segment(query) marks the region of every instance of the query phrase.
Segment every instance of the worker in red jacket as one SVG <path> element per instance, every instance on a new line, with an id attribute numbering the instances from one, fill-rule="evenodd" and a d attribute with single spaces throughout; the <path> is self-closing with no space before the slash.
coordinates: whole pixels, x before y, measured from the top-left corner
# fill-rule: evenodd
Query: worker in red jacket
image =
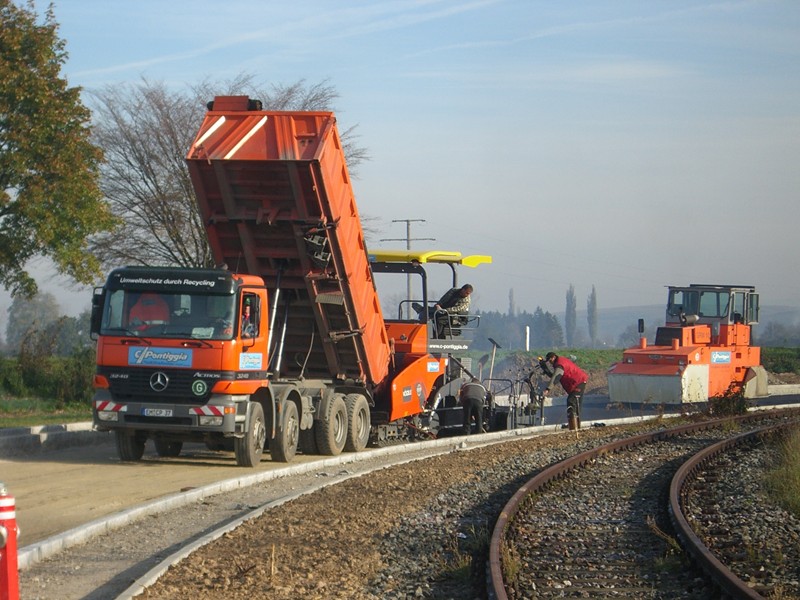
<path id="1" fill-rule="evenodd" d="M 551 377 L 549 384 L 543 393 L 546 397 L 558 382 L 568 394 L 567 403 L 568 426 L 570 430 L 576 430 L 580 428 L 580 417 L 582 398 L 589 376 L 572 361 L 564 357 L 559 356 L 553 352 L 548 352 L 544 359 Z"/>

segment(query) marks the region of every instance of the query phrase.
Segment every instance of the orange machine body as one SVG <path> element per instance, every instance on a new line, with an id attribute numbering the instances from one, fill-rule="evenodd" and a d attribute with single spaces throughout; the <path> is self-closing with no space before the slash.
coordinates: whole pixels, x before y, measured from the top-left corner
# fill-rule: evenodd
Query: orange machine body
<path id="1" fill-rule="evenodd" d="M 612 402 L 674 404 L 706 402 L 710 398 L 732 391 L 742 391 L 746 397 L 760 397 L 766 395 L 766 375 L 760 361 L 760 348 L 751 344 L 751 325 L 758 320 L 758 296 L 752 286 L 694 285 L 687 287 L 670 286 L 666 325 L 658 328 L 654 345 L 648 345 L 644 337 L 638 346 L 624 350 L 622 361 L 612 366 L 608 373 L 609 395 Z"/>
<path id="2" fill-rule="evenodd" d="M 379 439 L 403 436 L 404 430 L 436 429 L 432 406 L 455 395 L 462 375 L 449 372 L 452 352 L 466 350 L 479 317 L 470 314 L 448 324 L 448 339 L 431 339 L 432 324 L 422 317 L 385 320 L 374 279 L 375 272 L 419 273 L 426 282 L 423 262 L 444 262 L 455 272 L 455 265 L 475 266 L 492 260 L 484 256 L 463 257 L 457 252 L 368 254 L 335 117 L 326 111 L 298 112 L 264 111 L 258 102 L 243 96 L 217 97 L 210 105 L 186 158 L 199 210 L 217 269 L 124 267 L 111 273 L 104 288 L 95 292 L 91 329 L 98 339 L 93 422 L 98 430 L 116 430 L 122 460 L 138 459 L 146 439 L 155 439 L 158 452 L 173 456 L 184 440 L 204 441 L 214 447 L 233 438 L 239 464 L 253 466 L 265 442 L 280 460 L 290 460 L 302 436 L 319 444 L 325 453 L 341 452 L 343 439 L 353 448 L 364 447 L 363 431 L 383 426 Z M 432 306 L 423 287 L 422 304 Z"/>

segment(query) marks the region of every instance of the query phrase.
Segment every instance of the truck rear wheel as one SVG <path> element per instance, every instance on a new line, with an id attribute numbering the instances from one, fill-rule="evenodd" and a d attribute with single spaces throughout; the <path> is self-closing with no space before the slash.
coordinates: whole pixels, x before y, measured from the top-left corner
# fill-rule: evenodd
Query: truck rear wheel
<path id="1" fill-rule="evenodd" d="M 240 438 L 235 438 L 234 443 L 234 449 L 236 460 L 238 466 L 251 467 L 256 466 L 261 460 L 266 439 L 266 433 L 263 409 L 260 403 L 253 401 L 251 411 L 248 430 L 244 436 Z"/>
<path id="2" fill-rule="evenodd" d="M 315 455 L 319 454 L 319 450 L 317 444 L 315 435 L 316 425 L 311 428 L 305 430 L 301 430 L 299 436 L 299 445 L 301 452 L 305 455 Z"/>
<path id="3" fill-rule="evenodd" d="M 161 439 L 155 439 L 154 442 L 157 454 L 162 457 L 175 457 L 179 456 L 182 449 L 183 442 L 177 441 L 168 441 Z"/>
<path id="4" fill-rule="evenodd" d="M 271 440 L 269 447 L 272 459 L 279 462 L 290 462 L 294 457 L 296 453 L 298 445 L 300 432 L 297 405 L 292 401 L 286 401 L 283 406 L 281 425 L 277 433 L 276 437 Z"/>
<path id="5" fill-rule="evenodd" d="M 347 412 L 347 420 L 348 430 L 344 449 L 349 452 L 358 452 L 362 450 L 366 447 L 369 440 L 371 425 L 371 420 L 369 406 L 365 397 L 360 394 L 349 394 L 345 397 L 345 401 Z"/>
<path id="6" fill-rule="evenodd" d="M 340 454 L 344 448 L 347 436 L 347 411 L 344 399 L 341 394 L 336 394 L 327 405 L 327 409 L 325 412 L 315 424 L 317 446 L 321 454 L 334 456 Z"/>
<path id="7" fill-rule="evenodd" d="M 139 461 L 143 456 L 145 444 L 145 439 L 135 432 L 116 430 L 115 435 L 118 454 L 121 461 L 128 462 L 132 462 Z"/>

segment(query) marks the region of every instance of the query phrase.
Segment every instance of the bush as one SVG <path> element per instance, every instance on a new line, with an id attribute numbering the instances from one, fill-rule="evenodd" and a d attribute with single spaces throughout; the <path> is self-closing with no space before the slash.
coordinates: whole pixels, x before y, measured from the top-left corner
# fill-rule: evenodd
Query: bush
<path id="1" fill-rule="evenodd" d="M 752 403 L 749 399 L 745 398 L 743 390 L 739 385 L 732 383 L 724 393 L 713 397 L 709 398 L 708 408 L 711 415 L 718 417 L 741 415 L 746 414 Z"/>
<path id="2" fill-rule="evenodd" d="M 775 373 L 796 373 L 800 374 L 800 348 L 783 348 L 772 347 L 761 349 L 762 364 L 766 370 Z"/>
<path id="3" fill-rule="evenodd" d="M 18 359 L 8 358 L 0 360 L 0 385 L 3 391 L 14 397 L 32 396 L 54 402 L 54 408 L 59 410 L 70 404 L 89 404 L 93 395 L 93 378 L 95 370 L 95 352 L 93 348 L 83 348 L 67 357 L 39 357 L 35 359 L 31 353 L 22 353 Z"/>
<path id="4" fill-rule="evenodd" d="M 13 396 L 27 396 L 29 392 L 25 385 L 23 375 L 19 368 L 18 361 L 12 358 L 2 358 L 0 361 L 0 385 L 4 391 Z"/>
<path id="5" fill-rule="evenodd" d="M 55 398 L 58 404 L 81 403 L 91 403 L 94 391 L 93 384 L 95 369 L 95 350 L 91 348 L 82 348 L 66 358 L 56 359 L 59 364 L 56 370 L 57 379 L 56 383 Z"/>

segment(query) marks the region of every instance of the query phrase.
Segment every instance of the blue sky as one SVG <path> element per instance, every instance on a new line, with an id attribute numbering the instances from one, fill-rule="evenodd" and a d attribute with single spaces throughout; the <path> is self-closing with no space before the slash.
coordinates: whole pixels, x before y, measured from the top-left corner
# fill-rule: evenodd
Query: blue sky
<path id="1" fill-rule="evenodd" d="M 800 209 L 800 1 L 544 2 L 533 0 L 247 1 L 59 0 L 54 12 L 70 56 L 64 72 L 71 83 L 88 89 L 147 77 L 176 87 L 248 73 L 264 84 L 327 81 L 341 93 L 335 110 L 342 130 L 358 124 L 359 141 L 372 155 L 353 184 L 361 214 L 379 218 L 380 238 L 404 238 L 405 226 L 392 220 L 425 219 L 412 225 L 412 237 L 436 238 L 411 244 L 494 256 L 494 264 L 461 275 L 475 286 L 475 308 L 506 311 L 512 287 L 517 309 L 563 311 L 567 287 L 573 283 L 581 310 L 594 284 L 600 308 L 664 303 L 666 285 L 701 283 L 755 284 L 765 304 L 800 304 L 800 281 L 796 275 Z M 370 240 L 371 247 L 396 245 Z"/>

